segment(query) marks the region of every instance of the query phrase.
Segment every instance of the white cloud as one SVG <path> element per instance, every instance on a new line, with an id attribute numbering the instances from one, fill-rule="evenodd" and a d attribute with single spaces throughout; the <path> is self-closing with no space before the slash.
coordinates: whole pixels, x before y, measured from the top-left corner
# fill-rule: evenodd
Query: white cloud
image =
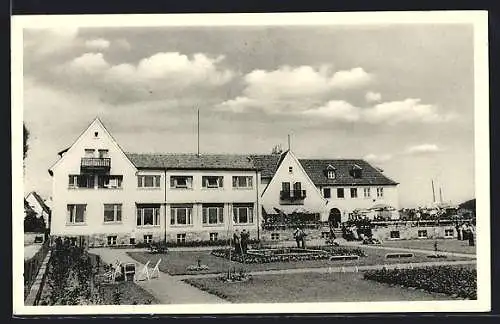
<path id="1" fill-rule="evenodd" d="M 123 50 L 127 50 L 127 51 L 131 49 L 131 46 L 129 42 L 125 39 L 118 39 L 113 42 L 115 46 Z"/>
<path id="2" fill-rule="evenodd" d="M 30 29 L 26 29 L 24 33 L 24 47 L 27 52 L 33 55 L 41 57 L 53 54 L 59 54 L 75 46 L 78 35 L 78 28 L 63 26 L 65 27 L 37 29 L 36 28 Z"/>
<path id="3" fill-rule="evenodd" d="M 103 50 L 109 48 L 110 44 L 111 43 L 107 40 L 102 38 L 98 38 L 96 39 L 88 40 L 84 43 L 87 48 L 99 50 Z"/>
<path id="4" fill-rule="evenodd" d="M 102 53 L 86 53 L 64 64 L 57 69 L 60 78 L 67 82 L 73 82 L 77 85 L 87 88 L 81 90 L 89 90 L 102 94 L 104 99 L 121 100 L 126 97 L 132 100 L 146 99 L 151 100 L 166 98 L 174 94 L 191 89 L 209 89 L 223 85 L 230 81 L 234 76 L 234 72 L 220 67 L 220 63 L 224 60 L 223 56 L 212 58 L 200 53 L 194 55 L 190 57 L 176 52 L 169 52 L 165 53 L 158 53 L 143 59 L 135 64 L 124 63 L 116 65 L 111 65 Z"/>
<path id="5" fill-rule="evenodd" d="M 382 97 L 380 93 L 376 92 L 375 92 L 370 91 L 365 94 L 365 100 L 368 102 L 376 102 L 380 101 Z"/>
<path id="6" fill-rule="evenodd" d="M 332 100 L 325 104 L 325 105 L 318 108 L 304 111 L 303 114 L 317 117 L 337 120 L 352 121 L 358 121 L 361 116 L 361 110 L 347 102 L 342 100 Z"/>
<path id="7" fill-rule="evenodd" d="M 330 65 L 325 65 L 318 67 L 304 65 L 299 67 L 282 66 L 275 70 L 254 70 L 245 75 L 243 79 L 245 87 L 241 95 L 234 99 L 229 100 L 218 106 L 222 109 L 230 107 L 232 111 L 242 112 L 248 109 L 256 108 L 269 112 L 287 112 L 294 111 L 299 112 L 307 110 L 321 104 L 325 99 L 345 89 L 361 87 L 372 80 L 372 76 L 359 67 L 343 71 L 333 71 Z"/>
<path id="8" fill-rule="evenodd" d="M 369 154 L 365 156 L 364 159 L 370 162 L 378 163 L 385 162 L 391 160 L 393 156 L 390 154 L 380 154 L 382 155 L 374 154 Z"/>
<path id="9" fill-rule="evenodd" d="M 406 151 L 406 153 L 411 154 L 416 154 L 435 153 L 441 151 L 441 149 L 435 144 L 419 144 L 421 145 L 417 145 L 409 147 Z"/>

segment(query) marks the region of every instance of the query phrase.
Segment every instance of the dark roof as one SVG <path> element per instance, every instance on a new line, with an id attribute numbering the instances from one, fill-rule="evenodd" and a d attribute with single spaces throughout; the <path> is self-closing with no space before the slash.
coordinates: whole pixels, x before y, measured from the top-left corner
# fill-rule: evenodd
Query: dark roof
<path id="1" fill-rule="evenodd" d="M 253 161 L 256 168 L 261 171 L 261 178 L 272 178 L 276 171 L 278 167 L 280 160 L 281 154 L 262 154 L 260 155 L 250 155 Z"/>
<path id="2" fill-rule="evenodd" d="M 37 193 L 33 191 L 31 193 L 35 198 L 38 202 L 42 208 L 46 213 L 50 213 L 50 208 L 47 206 L 43 200 Z"/>
<path id="3" fill-rule="evenodd" d="M 210 169 L 214 170 L 218 169 L 223 170 L 231 169 L 236 170 L 257 170 L 250 155 L 222 154 L 202 154 L 198 156 L 197 154 L 147 154 L 125 153 L 130 160 L 137 168 L 152 169 Z"/>
<path id="4" fill-rule="evenodd" d="M 365 161 L 360 159 L 336 159 L 332 160 L 328 159 L 299 159 L 299 161 L 308 175 L 314 183 L 316 185 L 395 185 L 398 183 L 384 175 L 374 167 Z M 353 177 L 350 173 L 351 168 L 355 167 L 357 164 L 362 170 L 361 177 L 357 178 Z M 329 164 L 335 168 L 335 179 L 328 179 L 326 171 Z"/>

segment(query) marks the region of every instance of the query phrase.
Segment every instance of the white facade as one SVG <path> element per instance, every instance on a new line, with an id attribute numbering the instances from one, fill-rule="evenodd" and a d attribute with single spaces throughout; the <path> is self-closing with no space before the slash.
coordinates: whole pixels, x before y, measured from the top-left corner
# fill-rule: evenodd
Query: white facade
<path id="1" fill-rule="evenodd" d="M 48 229 L 49 227 L 49 213 L 44 208 L 35 196 L 35 192 L 30 192 L 25 199 L 33 210 L 38 216 L 42 216 L 44 219 L 46 228 Z"/>

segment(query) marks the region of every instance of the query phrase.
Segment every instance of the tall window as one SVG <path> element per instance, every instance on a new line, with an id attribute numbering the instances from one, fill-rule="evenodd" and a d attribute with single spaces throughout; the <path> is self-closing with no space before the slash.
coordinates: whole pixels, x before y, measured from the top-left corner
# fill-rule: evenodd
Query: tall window
<path id="1" fill-rule="evenodd" d="M 88 158 L 93 158 L 95 155 L 95 149 L 85 149 L 85 157 Z"/>
<path id="2" fill-rule="evenodd" d="M 345 198 L 344 192 L 344 188 L 337 188 L 337 198 Z"/>
<path id="3" fill-rule="evenodd" d="M 107 239 L 107 244 L 110 245 L 116 245 L 117 243 L 117 236 L 108 236 Z"/>
<path id="4" fill-rule="evenodd" d="M 224 218 L 223 214 L 224 210 L 224 205 L 222 204 L 203 204 L 202 207 L 202 223 L 205 225 L 216 225 L 223 224 L 224 222 Z"/>
<path id="5" fill-rule="evenodd" d="M 86 205 L 87 204 L 68 204 L 67 207 L 68 224 L 81 224 L 85 223 Z"/>
<path id="6" fill-rule="evenodd" d="M 160 224 L 160 205 L 137 205 L 137 226 L 159 226 Z"/>
<path id="7" fill-rule="evenodd" d="M 203 176 L 202 179 L 202 184 L 203 188 L 222 188 L 223 186 L 223 177 L 221 176 Z"/>
<path id="8" fill-rule="evenodd" d="M 364 198 L 369 198 L 371 193 L 370 192 L 370 188 L 363 188 Z"/>
<path id="9" fill-rule="evenodd" d="M 108 158 L 109 152 L 109 150 L 105 149 L 100 149 L 98 150 L 99 158 Z"/>
<path id="10" fill-rule="evenodd" d="M 383 187 L 379 187 L 378 189 L 377 187 L 377 198 L 382 198 L 384 195 L 383 189 L 384 189 Z"/>
<path id="11" fill-rule="evenodd" d="M 160 183 L 161 179 L 161 175 L 140 175 L 137 177 L 138 181 L 138 187 L 141 188 L 160 188 L 161 184 Z"/>
<path id="12" fill-rule="evenodd" d="M 282 191 L 286 192 L 290 192 L 290 183 L 288 182 L 282 182 Z"/>
<path id="13" fill-rule="evenodd" d="M 232 178 L 232 182 L 233 188 L 248 188 L 248 189 L 253 187 L 253 177 L 251 176 L 233 176 Z"/>
<path id="14" fill-rule="evenodd" d="M 179 188 L 190 189 L 192 188 L 193 178 L 192 176 L 171 176 L 170 179 L 170 188 Z"/>
<path id="15" fill-rule="evenodd" d="M 233 222 L 236 224 L 251 224 L 253 223 L 254 215 L 254 211 L 253 204 L 249 203 L 245 204 L 234 204 L 233 207 Z"/>
<path id="16" fill-rule="evenodd" d="M 351 199 L 352 198 L 356 198 L 358 197 L 357 192 L 357 188 L 350 188 Z"/>
<path id="17" fill-rule="evenodd" d="M 93 175 L 69 175 L 69 183 L 68 181 L 69 188 L 88 188 L 93 189 L 95 184 L 95 176 Z"/>
<path id="18" fill-rule="evenodd" d="M 170 224 L 173 225 L 189 225 L 193 224 L 192 215 L 192 205 L 172 205 L 171 208 L 171 217 Z"/>
<path id="19" fill-rule="evenodd" d="M 113 189 L 122 188 L 123 175 L 101 175 L 99 176 L 98 177 L 98 188 L 102 188 Z"/>
<path id="20" fill-rule="evenodd" d="M 331 198 L 331 189 L 329 188 L 324 188 L 323 190 L 324 198 Z"/>
<path id="21" fill-rule="evenodd" d="M 122 220 L 122 204 L 104 204 L 104 221 L 105 223 L 112 222 L 121 222 Z"/>

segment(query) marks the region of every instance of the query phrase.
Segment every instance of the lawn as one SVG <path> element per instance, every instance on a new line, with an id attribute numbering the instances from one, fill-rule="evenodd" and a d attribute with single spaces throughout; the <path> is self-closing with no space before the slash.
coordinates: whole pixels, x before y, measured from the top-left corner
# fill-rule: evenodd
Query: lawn
<path id="1" fill-rule="evenodd" d="M 230 262 L 229 260 L 211 255 L 209 250 L 201 251 L 169 251 L 168 254 L 151 254 L 145 251 L 139 252 L 127 252 L 127 254 L 137 261 L 143 264 L 150 260 L 151 264 L 155 264 L 158 258 L 163 258 L 160 267 L 160 271 L 175 275 L 197 274 L 210 273 L 219 273 L 227 271 L 229 266 L 250 271 L 258 271 L 303 268 L 333 267 L 341 265 L 364 265 L 387 264 L 417 262 L 433 262 L 437 259 L 428 258 L 426 254 L 416 253 L 413 258 L 391 259 L 386 259 L 384 256 L 392 251 L 375 249 L 363 248 L 368 257 L 362 257 L 356 261 L 340 261 L 318 260 L 303 261 L 283 262 L 276 262 L 261 264 L 246 264 L 235 262 Z M 191 271 L 186 270 L 188 266 L 197 264 L 199 258 L 202 264 L 208 265 L 209 270 Z M 456 257 L 448 257 L 447 259 L 438 259 L 442 261 L 463 260 L 470 260 L 466 258 Z"/>
<path id="2" fill-rule="evenodd" d="M 125 282 L 120 282 L 113 284 L 105 285 L 101 286 L 100 290 L 100 294 L 102 299 L 102 305 L 133 305 L 158 304 L 159 302 L 150 293 L 146 291 L 135 283 L 130 281 Z"/>
<path id="3" fill-rule="evenodd" d="M 462 253 L 471 254 L 476 254 L 476 246 L 469 246 L 469 241 L 460 241 L 456 239 L 437 239 L 439 251 Z M 406 248 L 418 249 L 427 250 L 434 250 L 434 244 L 435 240 L 429 239 L 424 240 L 409 240 L 387 241 L 383 241 L 383 246 L 391 247 Z"/>
<path id="4" fill-rule="evenodd" d="M 216 295 L 234 303 L 267 303 L 278 302 L 282 303 L 309 302 L 345 302 L 368 301 L 413 301 L 436 300 L 455 300 L 450 296 L 422 291 L 403 288 L 366 280 L 361 273 L 304 273 L 302 274 L 272 275 L 258 276 L 253 277 L 251 281 L 240 283 L 225 283 L 217 278 L 188 279 L 184 281 L 200 289 Z"/>

